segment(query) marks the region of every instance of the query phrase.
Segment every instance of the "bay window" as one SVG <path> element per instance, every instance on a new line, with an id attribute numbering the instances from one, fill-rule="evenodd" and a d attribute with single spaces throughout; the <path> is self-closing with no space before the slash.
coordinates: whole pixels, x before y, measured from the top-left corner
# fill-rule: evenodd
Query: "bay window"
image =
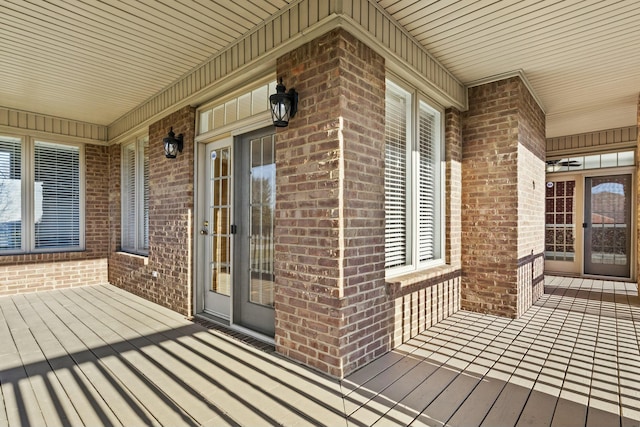
<path id="1" fill-rule="evenodd" d="M 414 91 L 410 91 L 387 79 L 386 102 L 385 148 L 385 207 L 386 217 L 385 240 L 385 264 L 388 274 L 399 274 L 443 263 L 444 252 L 443 225 L 444 213 L 442 167 L 442 114 Z"/>

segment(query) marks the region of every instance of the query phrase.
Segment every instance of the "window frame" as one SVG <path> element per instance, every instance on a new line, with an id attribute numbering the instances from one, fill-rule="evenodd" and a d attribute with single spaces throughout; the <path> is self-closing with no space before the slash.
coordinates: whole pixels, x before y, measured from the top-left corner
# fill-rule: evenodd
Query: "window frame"
<path id="1" fill-rule="evenodd" d="M 145 206 L 144 189 L 145 191 L 144 169 L 145 155 L 149 164 L 149 139 L 147 135 L 137 137 L 133 140 L 121 145 L 121 238 L 120 251 L 148 257 L 149 251 L 149 231 L 148 226 L 149 210 L 148 197 L 146 209 Z M 128 171 L 129 161 L 126 155 L 126 150 L 131 148 L 135 151 L 134 160 L 134 180 L 133 215 L 135 223 L 133 225 L 133 235 L 134 246 L 128 246 L 129 237 L 125 234 L 129 230 L 130 206 L 129 204 L 131 188 L 128 184 Z M 146 231 L 145 228 L 145 209 L 146 211 Z M 148 185 L 149 176 L 147 176 L 147 189 Z M 145 233 L 147 243 L 145 248 Z"/>
<path id="2" fill-rule="evenodd" d="M 1 132 L 0 137 L 19 139 L 21 144 L 21 244 L 19 249 L 9 250 L 0 250 L 0 256 L 4 256 L 28 254 L 75 252 L 85 251 L 86 245 L 85 233 L 86 215 L 86 167 L 85 148 L 84 144 L 65 141 L 54 138 L 43 138 L 20 134 L 14 134 L 7 132 Z M 73 147 L 78 150 L 78 245 L 41 248 L 36 248 L 36 235 L 35 212 L 36 206 L 35 199 L 36 143 Z"/>
<path id="3" fill-rule="evenodd" d="M 422 92 L 405 83 L 400 78 L 388 78 L 386 80 L 386 93 L 390 90 L 410 98 L 407 103 L 406 146 L 405 159 L 407 172 L 405 181 L 407 198 L 405 212 L 405 262 L 401 265 L 386 267 L 387 239 L 385 234 L 385 263 L 386 277 L 393 277 L 444 265 L 446 254 L 446 230 L 445 149 L 444 109 Z M 420 123 L 422 108 L 428 113 L 434 115 L 436 123 L 432 132 L 434 144 L 434 160 L 433 165 L 435 169 L 433 175 L 434 183 L 432 187 L 435 193 L 434 198 L 434 233 L 433 244 L 435 253 L 433 259 L 423 261 L 419 261 L 420 247 L 420 223 L 419 219 L 420 209 L 420 138 Z M 385 135 L 385 148 L 387 143 Z"/>

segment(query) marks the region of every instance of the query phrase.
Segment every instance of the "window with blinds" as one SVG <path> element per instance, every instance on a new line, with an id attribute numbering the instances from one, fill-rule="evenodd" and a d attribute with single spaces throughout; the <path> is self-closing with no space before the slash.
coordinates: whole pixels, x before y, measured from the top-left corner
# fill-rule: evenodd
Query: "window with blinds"
<path id="1" fill-rule="evenodd" d="M 405 265 L 407 257 L 407 170 L 408 152 L 407 129 L 409 124 L 408 111 L 410 111 L 411 97 L 409 93 L 402 91 L 398 86 L 387 84 L 387 89 L 385 105 L 386 109 L 385 118 L 386 122 L 385 129 L 385 247 L 385 267 L 390 268 Z"/>
<path id="2" fill-rule="evenodd" d="M 0 252 L 21 250 L 22 244 L 22 190 L 21 186 L 22 178 L 22 141 L 20 138 L 4 137 L 0 136 Z"/>
<path id="3" fill-rule="evenodd" d="M 84 150 L 82 146 L 23 138 L 0 136 L 0 254 L 83 250 L 84 246 L 84 185 L 83 164 Z"/>
<path id="4" fill-rule="evenodd" d="M 149 246 L 149 169 L 148 138 L 144 137 L 122 147 L 122 223 L 121 250 L 141 254 L 147 254 Z"/>
<path id="5" fill-rule="evenodd" d="M 36 141 L 34 149 L 34 163 L 35 181 L 34 191 L 35 249 L 53 249 L 70 248 L 77 249 L 81 248 L 80 229 L 81 214 L 80 207 L 80 156 L 78 147 Z"/>
<path id="6" fill-rule="evenodd" d="M 419 190 L 418 195 L 419 199 L 418 214 L 419 227 L 418 232 L 418 250 L 419 262 L 432 261 L 439 257 L 439 221 L 438 209 L 439 205 L 438 192 L 439 136 L 438 112 L 423 102 L 420 102 L 419 113 L 419 131 L 418 146 L 419 157 L 418 180 Z"/>
<path id="7" fill-rule="evenodd" d="M 434 265 L 442 262 L 442 223 L 441 156 L 441 113 L 423 101 L 414 101 L 418 95 L 410 92 L 387 80 L 385 140 L 385 209 L 386 213 L 385 240 L 385 264 L 387 271 L 400 273 Z"/>

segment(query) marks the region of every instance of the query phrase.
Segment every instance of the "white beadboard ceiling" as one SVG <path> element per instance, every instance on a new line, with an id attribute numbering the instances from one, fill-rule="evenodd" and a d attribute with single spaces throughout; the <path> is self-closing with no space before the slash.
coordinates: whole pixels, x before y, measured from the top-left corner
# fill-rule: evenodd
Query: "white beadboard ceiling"
<path id="1" fill-rule="evenodd" d="M 214 55 L 288 4 L 287 0 L 0 0 L 0 55 L 0 106 L 104 125 L 108 125 Z M 378 0 L 378 4 L 392 16 L 461 82 L 471 84 L 518 70 L 524 73 L 547 114 L 547 136 L 552 137 L 637 124 L 638 95 L 640 91 L 640 1 L 630 0 Z"/>

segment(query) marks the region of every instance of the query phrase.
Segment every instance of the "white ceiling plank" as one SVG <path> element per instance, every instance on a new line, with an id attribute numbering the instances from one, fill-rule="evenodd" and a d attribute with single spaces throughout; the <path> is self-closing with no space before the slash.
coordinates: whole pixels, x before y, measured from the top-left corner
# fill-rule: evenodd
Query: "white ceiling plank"
<path id="1" fill-rule="evenodd" d="M 441 42 L 425 31 L 415 36 L 419 39 L 429 37 L 426 41 L 432 49 L 436 50 L 439 48 L 446 49 L 449 54 L 455 54 L 459 51 L 466 52 L 478 46 L 490 47 L 500 43 L 508 44 L 513 41 L 520 40 L 527 40 L 541 35 L 545 35 L 559 42 L 559 34 L 572 30 L 581 30 L 586 24 L 597 23 L 598 19 L 606 17 L 597 12 L 601 8 L 600 0 L 590 0 L 591 4 L 584 4 L 580 10 L 567 9 L 564 3 L 559 3 L 525 14 L 510 14 L 499 21 L 488 21 L 483 26 L 476 23 L 472 26 L 468 25 L 452 25 L 463 30 L 464 37 L 457 35 L 451 35 Z M 617 15 L 621 13 L 614 7 L 608 9 L 605 13 Z"/>
<path id="2" fill-rule="evenodd" d="M 637 30 L 633 22 L 627 27 L 622 27 L 613 31 L 608 31 L 607 35 L 615 34 L 616 37 L 609 37 L 596 31 L 564 37 L 562 43 L 551 44 L 540 41 L 525 45 L 507 56 L 497 49 L 486 49 L 470 57 L 456 58 L 455 62 L 442 62 L 455 73 L 464 74 L 466 69 L 472 73 L 479 64 L 490 66 L 495 61 L 501 61 L 505 63 L 520 64 L 536 64 L 537 69 L 546 66 L 555 69 L 560 68 L 565 64 L 570 64 L 574 67 L 593 67 L 592 52 L 595 50 L 599 51 L 603 61 L 608 57 L 625 53 L 632 56 L 637 47 L 632 37 Z M 640 56 L 635 57 L 640 61 Z M 628 38 L 629 42 L 623 42 Z"/>
<path id="3" fill-rule="evenodd" d="M 0 28 L 0 106 L 39 112 L 107 125 L 200 66 L 295 0 L 0 0 L 3 24 Z M 640 35 L 637 26 L 640 16 L 640 0 L 343 0 L 344 6 L 364 13 L 376 3 L 395 19 L 458 79 L 467 82 L 522 69 L 548 112 L 548 131 L 556 132 L 593 124 L 574 116 L 583 113 L 593 119 L 594 111 L 602 110 L 598 122 L 637 124 L 637 115 L 628 113 L 636 108 L 640 85 Z M 277 32 L 273 24 L 268 24 L 261 38 L 257 32 L 208 71 L 219 75 L 233 64 L 274 48 L 286 36 Z M 304 2 L 283 16 L 304 27 L 320 19 L 328 5 L 328 0 L 316 0 L 308 4 Z M 402 39 L 389 28 L 381 37 L 384 43 L 397 43 Z M 367 25 L 384 25 L 379 16 L 369 15 Z M 613 120 L 611 110 L 624 115 Z"/>

